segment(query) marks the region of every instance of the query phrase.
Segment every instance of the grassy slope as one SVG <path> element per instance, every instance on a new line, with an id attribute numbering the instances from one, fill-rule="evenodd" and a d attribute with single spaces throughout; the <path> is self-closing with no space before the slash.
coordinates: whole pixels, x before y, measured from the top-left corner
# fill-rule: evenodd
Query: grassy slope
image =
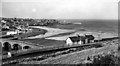
<path id="1" fill-rule="evenodd" d="M 110 44 L 104 44 L 107 45 L 101 48 L 95 48 L 97 49 L 94 48 L 86 50 L 75 52 L 68 54 L 59 56 L 54 58 L 50 58 L 42 61 L 38 61 L 26 62 L 27 63 L 31 63 L 29 64 L 33 63 L 37 64 L 41 63 L 42 64 L 47 64 L 45 63 L 50 64 L 54 64 L 52 63 L 59 64 L 70 64 L 68 63 L 73 64 L 79 63 L 85 59 L 86 57 L 86 56 L 90 55 L 88 56 L 95 55 L 102 53 L 105 53 L 106 54 L 112 51 L 117 51 L 118 47 L 118 41 L 114 42 L 114 41 L 111 42 L 108 43 Z"/>
<path id="2" fill-rule="evenodd" d="M 38 61 L 28 62 L 28 63 L 32 64 L 30 63 L 39 64 L 77 64 L 84 60 L 86 57 L 86 56 L 90 55 L 94 55 L 98 54 L 102 52 L 107 53 L 112 50 L 113 52 L 113 50 L 117 50 L 117 46 L 111 45 L 108 46 L 96 49 L 92 48 L 94 49 L 83 50 L 83 51 L 76 52 L 69 54 L 64 55 L 53 58 L 50 58 L 42 61 Z"/>

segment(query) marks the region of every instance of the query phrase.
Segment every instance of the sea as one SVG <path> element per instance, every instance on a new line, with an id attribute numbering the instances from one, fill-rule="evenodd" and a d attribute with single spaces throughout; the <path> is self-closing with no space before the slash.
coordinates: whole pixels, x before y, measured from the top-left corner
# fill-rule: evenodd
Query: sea
<path id="1" fill-rule="evenodd" d="M 57 27 L 59 28 L 70 29 L 78 29 L 83 28 L 87 30 L 95 31 L 108 32 L 117 33 L 118 35 L 118 20 L 86 20 L 72 19 L 64 19 L 63 22 L 69 23 L 73 23 L 72 24 L 64 25 L 66 26 L 62 25 L 58 25 Z"/>

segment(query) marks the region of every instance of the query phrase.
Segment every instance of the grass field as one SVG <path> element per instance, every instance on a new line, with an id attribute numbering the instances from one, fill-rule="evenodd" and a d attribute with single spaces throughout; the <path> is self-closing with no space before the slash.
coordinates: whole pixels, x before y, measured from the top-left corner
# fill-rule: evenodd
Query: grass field
<path id="1" fill-rule="evenodd" d="M 22 38 L 23 39 L 24 38 L 36 36 L 42 34 L 44 34 L 48 31 L 44 29 L 32 28 L 31 27 L 32 31 L 32 32 L 23 33 L 18 35 L 19 34 L 11 35 L 6 35 L 6 32 L 5 31 L 1 32 L 0 33 L 0 37 L 4 38 L 8 38 L 6 39 L 16 37 L 18 38 Z"/>
<path id="2" fill-rule="evenodd" d="M 24 41 L 36 44 L 40 46 L 58 46 L 65 45 L 65 42 L 64 41 L 60 41 L 47 39 L 41 38 L 43 39 L 39 38 L 35 38 L 37 39 L 22 39 L 24 40 L 21 39 L 20 41 Z"/>
<path id="3" fill-rule="evenodd" d="M 26 37 L 30 37 L 42 34 L 44 34 L 48 31 L 43 29 L 32 28 L 32 32 L 26 33 L 19 35 L 13 35 L 16 37 L 22 37 L 20 38 L 24 37 L 22 38 Z"/>

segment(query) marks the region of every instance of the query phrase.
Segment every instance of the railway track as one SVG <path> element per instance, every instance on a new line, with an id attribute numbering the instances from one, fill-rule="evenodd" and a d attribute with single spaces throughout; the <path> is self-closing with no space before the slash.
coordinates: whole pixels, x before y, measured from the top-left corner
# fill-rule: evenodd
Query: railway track
<path id="1" fill-rule="evenodd" d="M 79 45 L 73 46 L 69 46 L 65 47 L 67 46 L 62 46 L 58 48 L 57 47 L 53 49 L 48 48 L 50 49 L 45 49 L 39 50 L 41 49 L 34 50 L 34 52 L 27 53 L 25 54 L 21 54 L 21 53 L 10 58 L 5 58 L 2 60 L 3 64 L 7 64 L 18 63 L 23 61 L 36 60 L 40 60 L 38 61 L 46 59 L 50 57 L 54 57 L 60 55 L 67 54 L 73 52 L 80 51 L 85 49 L 92 48 L 102 47 L 102 44 L 98 43 L 90 43 L 92 44 Z"/>

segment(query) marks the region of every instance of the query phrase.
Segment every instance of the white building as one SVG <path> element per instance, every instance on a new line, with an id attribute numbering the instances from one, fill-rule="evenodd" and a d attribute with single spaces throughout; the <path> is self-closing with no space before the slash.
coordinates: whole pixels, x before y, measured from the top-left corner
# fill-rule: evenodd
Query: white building
<path id="1" fill-rule="evenodd" d="M 19 33 L 16 31 L 9 31 L 5 34 L 8 35 L 14 35 Z"/>
<path id="2" fill-rule="evenodd" d="M 80 44 L 85 44 L 94 42 L 94 36 L 92 35 L 86 35 L 82 36 L 76 35 L 78 36 L 68 37 L 66 40 L 66 44 L 68 45 L 79 44 L 82 45 Z"/>
<path id="3" fill-rule="evenodd" d="M 85 43 L 85 37 L 81 36 L 72 36 L 74 37 L 70 37 L 66 39 L 66 44 L 72 46 L 70 45 L 80 44 L 80 45 Z"/>

